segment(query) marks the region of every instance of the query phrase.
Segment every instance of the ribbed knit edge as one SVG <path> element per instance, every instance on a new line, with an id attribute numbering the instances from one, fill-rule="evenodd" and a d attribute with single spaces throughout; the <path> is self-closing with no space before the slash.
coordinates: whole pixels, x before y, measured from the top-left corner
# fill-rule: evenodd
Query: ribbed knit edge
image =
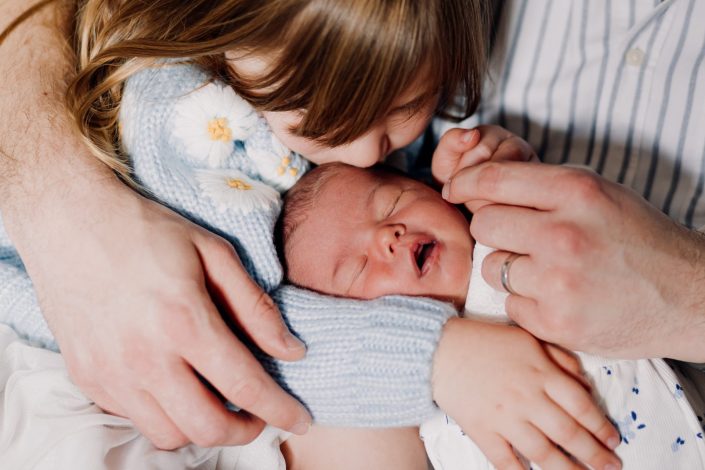
<path id="1" fill-rule="evenodd" d="M 393 296 L 367 301 L 338 298 L 332 303 L 330 297 L 290 286 L 277 289 L 274 296 L 290 328 L 307 346 L 306 358 L 297 362 L 285 362 L 266 357 L 260 358 L 264 366 L 278 382 L 306 405 L 317 423 L 326 425 L 378 427 L 418 425 L 437 410 L 432 398 L 431 377 L 433 357 L 444 323 L 457 313 L 452 305 L 430 299 Z"/>

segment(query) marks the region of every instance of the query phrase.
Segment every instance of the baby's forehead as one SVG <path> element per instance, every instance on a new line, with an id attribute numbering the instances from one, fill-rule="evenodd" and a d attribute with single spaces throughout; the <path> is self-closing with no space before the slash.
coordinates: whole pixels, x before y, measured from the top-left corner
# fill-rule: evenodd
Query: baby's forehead
<path id="1" fill-rule="evenodd" d="M 336 191 L 345 186 L 352 186 L 361 190 L 360 193 L 364 193 L 364 190 L 371 190 L 380 185 L 391 186 L 425 186 L 424 184 L 394 170 L 384 167 L 367 168 L 347 167 L 331 176 L 321 192 L 324 193 L 326 186 L 330 186 L 329 190 Z M 318 195 L 323 197 L 323 194 Z"/>

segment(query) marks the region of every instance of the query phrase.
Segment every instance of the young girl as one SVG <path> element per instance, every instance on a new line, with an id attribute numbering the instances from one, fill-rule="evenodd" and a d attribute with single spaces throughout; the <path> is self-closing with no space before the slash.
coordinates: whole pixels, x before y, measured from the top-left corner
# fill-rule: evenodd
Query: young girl
<path id="1" fill-rule="evenodd" d="M 394 426 L 416 424 L 434 411 L 430 381 L 434 353 L 442 328 L 453 310 L 439 303 L 398 299 L 379 304 L 343 304 L 299 291 L 275 291 L 283 277 L 272 240 L 272 228 L 280 207 L 279 192 L 289 188 L 309 166 L 299 153 L 316 163 L 340 160 L 367 167 L 416 139 L 433 113 L 451 114 L 456 94 L 465 95 L 460 115 L 468 114 L 476 104 L 484 63 L 486 29 L 480 2 L 438 0 L 416 1 L 238 1 L 220 2 L 85 2 L 79 22 L 80 72 L 71 88 L 68 102 L 96 154 L 125 179 L 170 208 L 229 240 L 236 248 L 248 273 L 292 315 L 304 316 L 312 308 L 332 309 L 337 315 L 318 321 L 307 337 L 309 351 L 306 361 L 292 364 L 265 358 L 264 363 L 273 377 L 302 399 L 320 424 Z M 210 288 L 217 299 L 221 280 L 208 279 Z M 497 443 L 493 454 L 502 457 L 508 446 Z M 314 348 L 317 330 L 327 348 Z M 34 336 L 52 342 L 47 329 Z M 390 366 L 379 369 L 377 358 L 384 357 Z M 458 390 L 455 410 L 465 408 Z M 433 373 L 443 375 L 444 366 L 438 363 Z M 13 274 L 22 275 L 21 266 L 15 264 Z M 531 456 L 533 445 L 522 451 Z M 231 390 L 220 390 L 227 398 Z M 607 443 L 608 433 L 599 437 Z"/>

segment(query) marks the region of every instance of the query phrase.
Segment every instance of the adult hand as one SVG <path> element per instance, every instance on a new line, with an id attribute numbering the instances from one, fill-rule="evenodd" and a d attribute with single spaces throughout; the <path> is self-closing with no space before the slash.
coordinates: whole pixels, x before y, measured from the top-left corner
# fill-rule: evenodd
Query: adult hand
<path id="1" fill-rule="evenodd" d="M 482 275 L 494 288 L 501 290 L 500 269 L 510 252 L 521 254 L 511 265 L 510 284 L 515 294 L 508 297 L 505 308 L 512 319 L 538 337 L 571 349 L 624 358 L 669 357 L 698 362 L 705 362 L 705 288 L 705 242 L 702 235 L 678 225 L 628 188 L 612 183 L 589 171 L 575 168 L 514 162 L 489 163 L 459 171 L 444 188 L 444 196 L 451 202 L 485 201 L 474 213 L 470 229 L 477 241 L 500 250 L 484 259 Z"/>
<path id="2" fill-rule="evenodd" d="M 545 470 L 585 468 L 569 459 L 558 446 L 575 457 L 578 461 L 595 469 L 620 468 L 619 459 L 607 449 L 616 447 L 620 442 L 618 433 L 592 399 L 580 374 L 580 366 L 576 358 L 556 347 L 543 344 L 519 327 L 455 318 L 447 322 L 434 358 L 432 383 L 434 399 L 443 410 L 454 419 L 498 469 L 524 469 L 511 447 Z"/>
<path id="3" fill-rule="evenodd" d="M 311 419 L 304 407 L 278 387 L 226 325 L 210 296 L 215 297 L 226 315 L 265 352 L 285 360 L 297 360 L 305 354 L 305 347 L 288 332 L 272 300 L 249 278 L 230 244 L 114 181 L 103 182 L 80 198 L 72 187 L 58 204 L 54 198 L 22 214 L 22 221 L 13 223 L 13 234 L 34 282 L 44 313 L 64 355 L 70 375 L 83 391 L 104 409 L 130 418 L 155 445 L 168 450 L 191 442 L 203 446 L 245 444 L 258 435 L 264 422 L 298 433 L 305 432 Z M 233 413 L 199 380 L 199 374 L 215 387 L 225 398 L 250 413 Z"/>

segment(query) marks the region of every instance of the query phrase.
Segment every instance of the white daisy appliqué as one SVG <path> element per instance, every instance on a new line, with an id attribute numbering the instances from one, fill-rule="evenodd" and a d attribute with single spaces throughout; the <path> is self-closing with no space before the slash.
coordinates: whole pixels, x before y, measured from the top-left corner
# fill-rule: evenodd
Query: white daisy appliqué
<path id="1" fill-rule="evenodd" d="M 263 148 L 246 144 L 246 153 L 254 163 L 263 181 L 281 191 L 286 191 L 294 185 L 306 170 L 306 162 L 298 155 L 292 152 L 279 141 L 274 134 L 271 134 L 269 148 Z"/>
<path id="2" fill-rule="evenodd" d="M 261 182 L 251 179 L 236 169 L 226 170 L 197 170 L 194 174 L 203 193 L 215 203 L 219 211 L 224 212 L 230 209 L 236 210 L 243 214 L 268 209 L 279 204 L 280 196 L 276 190 Z"/>
<path id="3" fill-rule="evenodd" d="M 175 108 L 174 129 L 175 135 L 181 140 L 192 163 L 220 169 L 233 151 L 234 141 L 246 139 L 254 131 L 258 117 L 253 108 L 229 87 L 218 83 L 209 83 L 180 99 Z"/>

